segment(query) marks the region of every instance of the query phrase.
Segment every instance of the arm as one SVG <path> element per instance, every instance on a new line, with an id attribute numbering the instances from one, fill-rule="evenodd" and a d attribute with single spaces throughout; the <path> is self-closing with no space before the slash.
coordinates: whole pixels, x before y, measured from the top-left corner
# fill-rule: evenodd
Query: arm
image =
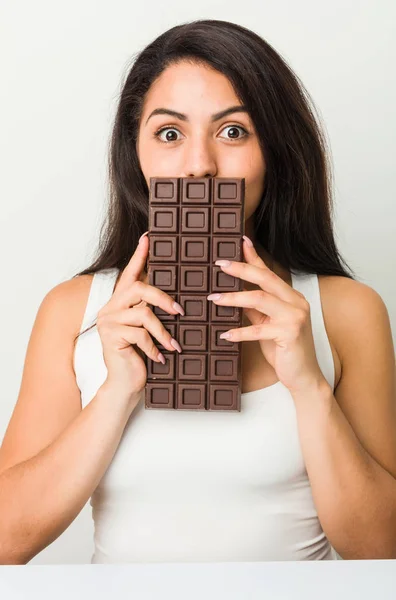
<path id="1" fill-rule="evenodd" d="M 61 534 L 75 518 L 90 496 L 107 467 L 115 451 L 135 400 L 108 388 L 105 382 L 89 405 L 82 410 L 80 391 L 77 386 L 73 366 L 74 338 L 80 327 L 92 280 L 92 276 L 83 276 L 62 283 L 49 292 L 39 308 L 28 344 L 20 392 L 0 450 L 0 564 L 26 563 Z"/>
<path id="2" fill-rule="evenodd" d="M 122 398 L 111 389 L 107 389 L 105 383 L 92 400 L 54 442 L 33 457 L 3 471 L 0 475 L 0 564 L 25 564 L 63 533 L 82 509 L 97 486 L 108 466 L 117 448 L 124 428 L 136 402 L 133 398 Z"/>
<path id="3" fill-rule="evenodd" d="M 334 332 L 342 364 L 342 376 L 334 395 L 326 381 L 298 396 L 294 395 L 301 445 L 320 522 L 331 544 L 344 559 L 371 559 L 396 558 L 396 410 L 395 357 L 388 314 L 382 299 L 373 289 L 356 282 L 341 279 L 336 285 L 333 278 L 332 286 L 339 285 L 333 299 L 339 298 L 339 309 L 335 310 L 328 327 Z"/>

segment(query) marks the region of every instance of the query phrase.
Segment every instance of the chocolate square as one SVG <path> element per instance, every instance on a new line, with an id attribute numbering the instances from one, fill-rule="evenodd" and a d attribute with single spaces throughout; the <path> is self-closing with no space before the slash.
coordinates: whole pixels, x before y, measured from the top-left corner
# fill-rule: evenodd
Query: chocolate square
<path id="1" fill-rule="evenodd" d="M 149 357 L 147 360 L 147 377 L 153 380 L 162 379 L 167 379 L 174 380 L 175 376 L 175 355 L 169 352 L 163 352 L 165 360 L 165 364 L 151 360 Z"/>
<path id="2" fill-rule="evenodd" d="M 175 404 L 175 383 L 167 383 L 163 382 L 159 383 L 153 383 L 148 381 L 146 384 L 146 389 L 145 408 L 174 408 Z"/>
<path id="3" fill-rule="evenodd" d="M 225 234 L 229 233 L 234 235 L 238 234 L 242 234 L 243 229 L 242 216 L 242 211 L 241 207 L 217 206 L 218 207 L 213 207 L 212 228 L 214 234 Z"/>
<path id="4" fill-rule="evenodd" d="M 177 233 L 178 229 L 178 211 L 177 207 L 171 207 L 151 206 L 149 216 L 149 224 L 150 230 L 154 232 L 171 233 Z"/>
<path id="5" fill-rule="evenodd" d="M 209 390 L 207 409 L 210 410 L 235 410 L 240 411 L 240 396 L 241 394 L 239 384 L 227 384 L 210 384 L 210 392 Z"/>
<path id="6" fill-rule="evenodd" d="M 207 263 L 209 254 L 209 239 L 204 237 L 192 236 L 181 236 L 181 262 L 194 262 Z"/>
<path id="7" fill-rule="evenodd" d="M 181 189 L 181 202 L 185 204 L 210 204 L 211 180 L 206 178 L 182 178 Z"/>
<path id="8" fill-rule="evenodd" d="M 182 207 L 181 212 L 181 232 L 190 234 L 193 233 L 209 233 L 209 207 Z"/>
<path id="9" fill-rule="evenodd" d="M 209 376 L 211 381 L 229 381 L 238 382 L 238 354 L 210 354 L 210 372 Z"/>
<path id="10" fill-rule="evenodd" d="M 204 266 L 180 265 L 180 292 L 200 292 L 207 293 L 208 285 L 208 267 Z"/>
<path id="11" fill-rule="evenodd" d="M 190 295 L 180 294 L 180 304 L 183 308 L 185 312 L 185 315 L 180 315 L 179 318 L 180 322 L 188 321 L 207 321 L 208 305 L 208 301 L 205 296 L 199 295 Z"/>
<path id="12" fill-rule="evenodd" d="M 216 178 L 214 181 L 213 196 L 213 200 L 214 204 L 241 204 L 241 198 L 244 191 L 244 180 L 241 186 L 236 179 L 225 180 L 224 178 Z"/>
<path id="13" fill-rule="evenodd" d="M 150 204 L 177 204 L 179 201 L 178 194 L 179 186 L 179 182 L 178 178 L 151 178 L 150 183 Z"/>
<path id="14" fill-rule="evenodd" d="M 214 266 L 212 273 L 212 292 L 227 292 L 240 291 L 241 282 L 241 278 L 234 277 L 227 273 L 222 270 L 220 266 Z"/>
<path id="15" fill-rule="evenodd" d="M 206 395 L 207 386 L 205 384 L 193 383 L 188 384 L 182 383 L 177 384 L 176 409 L 205 409 Z"/>
<path id="16" fill-rule="evenodd" d="M 241 261 L 241 248 L 240 237 L 224 236 L 214 236 L 212 239 L 212 261 L 215 262 L 218 260 L 226 259 L 234 261 Z"/>
<path id="17" fill-rule="evenodd" d="M 208 325 L 186 324 L 181 324 L 179 327 L 179 343 L 183 351 L 207 351 L 207 333 Z"/>
<path id="18" fill-rule="evenodd" d="M 182 353 L 178 355 L 178 379 L 191 381 L 200 380 L 205 380 L 207 377 L 207 356 L 203 354 Z"/>
<path id="19" fill-rule="evenodd" d="M 177 287 L 177 265 L 149 265 L 148 270 L 148 279 L 149 285 L 151 285 L 167 292 L 172 291 L 176 291 Z"/>

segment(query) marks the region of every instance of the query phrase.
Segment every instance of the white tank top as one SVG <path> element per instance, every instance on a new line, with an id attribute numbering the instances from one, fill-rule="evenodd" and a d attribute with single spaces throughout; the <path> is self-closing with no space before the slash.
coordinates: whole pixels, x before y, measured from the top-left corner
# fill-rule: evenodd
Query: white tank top
<path id="1" fill-rule="evenodd" d="M 338 559 L 323 531 L 316 510 L 299 440 L 295 406 L 289 390 L 279 381 L 269 387 L 241 394 L 241 411 L 214 411 L 148 410 L 144 408 L 144 393 L 128 421 L 114 457 L 91 498 L 95 549 L 90 563 L 155 562 L 184 562 L 265 561 Z M 95 327 L 79 337 L 75 348 L 74 367 L 84 409 L 108 376 L 100 338 Z M 330 386 L 334 389 L 334 362 L 324 323 L 317 274 L 292 274 L 293 287 L 303 293 L 310 304 L 315 347 L 319 365 Z M 95 322 L 99 310 L 111 298 L 119 270 L 108 269 L 94 274 L 81 331 Z"/>

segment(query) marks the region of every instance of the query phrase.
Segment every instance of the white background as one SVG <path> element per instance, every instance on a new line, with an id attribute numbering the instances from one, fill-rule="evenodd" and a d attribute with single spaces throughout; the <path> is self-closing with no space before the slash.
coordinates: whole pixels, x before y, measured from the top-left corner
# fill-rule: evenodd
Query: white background
<path id="1" fill-rule="evenodd" d="M 1 179 L 0 250 L 2 261 L 0 305 L 1 325 L 1 354 L 0 441 L 3 436 L 18 395 L 27 343 L 38 307 L 49 290 L 89 265 L 93 254 L 105 205 L 107 147 L 121 82 L 135 54 L 169 27 L 196 19 L 209 18 L 232 21 L 248 27 L 266 39 L 282 55 L 305 84 L 323 118 L 331 146 L 335 173 L 335 231 L 339 249 L 360 280 L 374 288 L 384 299 L 391 318 L 393 334 L 396 330 L 395 226 L 396 218 L 394 185 L 396 125 L 395 35 L 396 4 L 391 0 L 362 1 L 266 0 L 226 1 L 202 0 L 196 5 L 175 0 L 145 2 L 73 0 L 67 2 L 0 0 L 0 132 Z M 88 503 L 66 532 L 30 562 L 34 563 L 85 563 L 91 561 L 93 528 Z"/>

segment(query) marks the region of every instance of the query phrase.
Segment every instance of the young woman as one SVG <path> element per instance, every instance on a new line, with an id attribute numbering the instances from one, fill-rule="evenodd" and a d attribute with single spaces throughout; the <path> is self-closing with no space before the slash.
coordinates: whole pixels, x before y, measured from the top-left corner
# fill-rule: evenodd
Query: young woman
<path id="1" fill-rule="evenodd" d="M 110 152 L 111 203 L 96 260 L 89 268 L 48 292 L 39 309 L 28 346 L 20 393 L 0 452 L 0 563 L 26 563 L 66 529 L 91 497 L 95 527 L 94 563 L 170 561 L 251 561 L 333 559 L 337 554 L 347 559 L 396 557 L 396 436 L 394 351 L 388 314 L 382 298 L 370 287 L 357 281 L 344 267 L 334 240 L 331 216 L 331 176 L 325 141 L 303 86 L 277 52 L 258 35 L 238 25 L 224 21 L 202 20 L 177 26 L 164 33 L 139 54 L 124 82 L 115 121 Z M 157 361 L 164 360 L 157 348 L 159 342 L 169 351 L 180 352 L 179 340 L 173 340 L 148 305 L 155 305 L 172 314 L 183 310 L 168 294 L 148 284 L 145 268 L 148 252 L 148 188 L 150 177 L 244 177 L 246 181 L 244 260 L 221 268 L 244 281 L 244 289 L 209 301 L 243 307 L 243 327 L 230 330 L 231 339 L 242 343 L 242 412 L 216 411 L 144 410 L 145 355 Z"/>

